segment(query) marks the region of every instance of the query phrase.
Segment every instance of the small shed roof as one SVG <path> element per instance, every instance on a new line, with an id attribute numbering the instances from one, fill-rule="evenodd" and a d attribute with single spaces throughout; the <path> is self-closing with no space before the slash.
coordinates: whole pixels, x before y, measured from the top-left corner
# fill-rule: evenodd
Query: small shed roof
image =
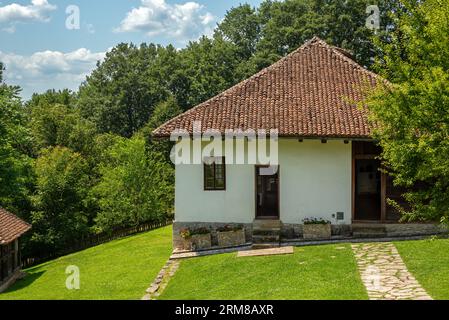
<path id="1" fill-rule="evenodd" d="M 8 244 L 12 242 L 18 238 L 26 232 L 31 229 L 31 225 L 9 212 L 2 208 L 0 208 L 0 245 Z"/>

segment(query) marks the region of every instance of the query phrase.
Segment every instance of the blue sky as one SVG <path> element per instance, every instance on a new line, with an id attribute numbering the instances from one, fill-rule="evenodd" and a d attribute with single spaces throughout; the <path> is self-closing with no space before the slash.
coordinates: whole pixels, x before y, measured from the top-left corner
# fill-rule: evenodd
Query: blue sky
<path id="1" fill-rule="evenodd" d="M 62 89 L 66 87 L 75 90 L 95 66 L 96 61 L 103 58 L 106 51 L 121 42 L 152 42 L 166 45 L 170 43 L 181 49 L 190 40 L 194 40 L 203 34 L 209 34 L 230 8 L 243 2 L 256 6 L 263 0 L 108 0 L 0 0 L 0 61 L 5 63 L 7 70 L 5 76 L 7 83 L 20 85 L 23 89 L 23 96 L 26 100 L 34 92 L 42 92 L 50 88 Z M 79 20 L 75 17 L 79 8 Z"/>

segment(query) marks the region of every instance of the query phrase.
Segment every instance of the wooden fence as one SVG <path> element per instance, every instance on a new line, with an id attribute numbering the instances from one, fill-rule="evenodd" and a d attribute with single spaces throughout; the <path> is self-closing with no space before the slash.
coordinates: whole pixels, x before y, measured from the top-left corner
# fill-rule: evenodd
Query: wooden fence
<path id="1" fill-rule="evenodd" d="M 154 222 L 144 223 L 134 227 L 119 229 L 112 232 L 93 235 L 79 239 L 77 242 L 67 246 L 67 249 L 53 253 L 38 257 L 22 257 L 22 268 L 26 268 L 69 254 L 76 252 L 121 238 L 132 235 L 152 230 L 173 224 L 173 220 L 167 220 L 162 222 Z"/>

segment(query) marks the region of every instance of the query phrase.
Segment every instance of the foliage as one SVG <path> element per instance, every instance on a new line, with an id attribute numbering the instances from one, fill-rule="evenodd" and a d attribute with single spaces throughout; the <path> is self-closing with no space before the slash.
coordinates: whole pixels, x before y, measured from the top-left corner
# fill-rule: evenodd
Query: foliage
<path id="1" fill-rule="evenodd" d="M 217 232 L 234 232 L 244 230 L 244 229 L 243 225 L 225 225 L 225 226 L 218 228 L 217 227 Z"/>
<path id="2" fill-rule="evenodd" d="M 191 235 L 190 229 L 186 228 L 182 229 L 181 228 L 180 235 L 183 239 L 188 239 L 192 236 Z"/>
<path id="3" fill-rule="evenodd" d="M 162 75 L 153 69 L 160 52 L 166 50 L 160 46 L 143 44 L 139 47 L 122 43 L 117 46 L 107 53 L 104 61 L 100 63 L 80 88 L 78 106 L 82 116 L 92 121 L 96 124 L 98 131 L 102 133 L 115 133 L 129 138 L 147 122 L 156 104 L 164 100 L 167 96 L 167 91 L 161 83 Z"/>
<path id="4" fill-rule="evenodd" d="M 312 0 L 287 0 L 281 2 L 266 0 L 255 10 L 246 5 L 242 5 L 229 11 L 223 21 L 219 24 L 217 31 L 237 46 L 240 55 L 247 63 L 240 67 L 241 70 L 246 69 L 247 76 L 271 64 L 300 46 L 314 36 L 318 36 L 332 45 L 345 49 L 351 53 L 356 61 L 365 66 L 370 67 L 375 56 L 379 54 L 378 49 L 371 40 L 373 32 L 366 27 L 366 21 L 369 15 L 366 11 L 368 5 L 373 5 L 372 1 L 362 0 L 340 0 L 334 1 Z M 380 29 L 376 31 L 378 36 L 382 38 L 387 37 L 387 30 L 394 27 L 394 22 L 390 17 L 390 13 L 396 10 L 398 0 L 381 0 L 376 3 L 380 10 Z"/>
<path id="5" fill-rule="evenodd" d="M 130 139 L 121 138 L 107 151 L 109 159 L 100 165 L 101 181 L 94 187 L 93 192 L 98 198 L 100 211 L 96 219 L 96 225 L 100 231 L 112 230 L 117 227 L 130 226 L 149 221 L 157 221 L 165 218 L 167 213 L 172 211 L 173 195 L 173 169 L 167 164 L 163 162 L 163 155 L 153 152 L 147 154 L 144 140 L 139 134 Z"/>
<path id="6" fill-rule="evenodd" d="M 28 196 L 31 186 L 32 173 L 31 171 L 32 161 L 26 154 L 30 144 L 28 131 L 25 125 L 26 121 L 25 114 L 19 96 L 20 89 L 1 82 L 3 68 L 0 64 L 0 168 L 0 206 L 7 208 L 24 216 L 28 207 Z"/>
<path id="7" fill-rule="evenodd" d="M 201 228 L 197 228 L 191 231 L 191 235 L 200 235 L 211 234 L 210 229 L 209 229 L 205 227 L 199 227 Z"/>
<path id="8" fill-rule="evenodd" d="M 170 96 L 167 100 L 163 102 L 158 104 L 155 108 L 150 119 L 145 127 L 147 135 L 150 136 L 152 131 L 156 129 L 161 125 L 182 113 L 182 111 L 174 97 Z"/>
<path id="9" fill-rule="evenodd" d="M 55 147 L 43 150 L 41 155 L 36 161 L 35 167 L 36 181 L 36 192 L 32 198 L 35 210 L 31 214 L 31 221 L 33 225 L 31 241 L 29 251 L 45 253 L 60 250 L 69 244 L 73 244 L 76 240 L 88 233 L 87 222 L 87 209 L 85 201 L 89 188 L 88 165 L 81 155 L 63 147 Z"/>
<path id="10" fill-rule="evenodd" d="M 256 45 L 260 39 L 261 31 L 261 22 L 256 10 L 248 4 L 243 4 L 228 11 L 224 18 L 218 26 L 215 33 L 222 35 L 227 40 L 234 44 L 238 49 L 238 54 L 242 60 L 248 60 L 256 51 Z"/>
<path id="11" fill-rule="evenodd" d="M 89 121 L 82 118 L 77 110 L 73 109 L 73 106 L 56 103 L 52 104 L 41 100 L 36 106 L 29 107 L 30 117 L 31 119 L 29 124 L 34 144 L 34 152 L 37 153 L 42 149 L 57 146 L 64 146 L 86 155 L 90 154 L 93 143 L 94 137 L 96 133 L 94 125 Z"/>
<path id="12" fill-rule="evenodd" d="M 26 102 L 26 107 L 30 108 L 41 105 L 50 105 L 59 104 L 67 106 L 73 106 L 76 100 L 76 94 L 71 91 L 67 89 L 59 90 L 50 89 L 43 93 L 42 94 L 34 93 L 29 101 Z"/>
<path id="13" fill-rule="evenodd" d="M 383 76 L 390 80 L 392 84 L 383 84 L 374 92 L 366 102 L 371 112 L 371 119 L 377 127 L 374 134 L 383 149 L 383 158 L 390 174 L 394 176 L 396 184 L 410 188 L 410 192 L 404 194 L 411 207 L 402 209 L 403 220 L 439 220 L 448 223 L 449 213 L 449 61 L 449 2 L 445 0 L 428 0 L 423 2 L 416 0 L 404 0 L 402 10 L 396 13 L 397 25 L 389 42 L 378 41 L 386 55 L 378 60 L 378 68 Z"/>
<path id="14" fill-rule="evenodd" d="M 174 97 L 171 96 L 165 101 L 157 105 L 148 123 L 141 129 L 141 133 L 146 141 L 147 149 L 157 153 L 161 153 L 164 157 L 164 162 L 171 163 L 170 156 L 171 151 L 172 147 L 172 142 L 167 139 L 152 139 L 152 132 L 167 121 L 173 118 L 182 113 L 182 111 L 179 106 Z"/>
<path id="15" fill-rule="evenodd" d="M 331 224 L 331 222 L 322 218 L 307 218 L 302 220 L 305 225 L 324 225 Z"/>

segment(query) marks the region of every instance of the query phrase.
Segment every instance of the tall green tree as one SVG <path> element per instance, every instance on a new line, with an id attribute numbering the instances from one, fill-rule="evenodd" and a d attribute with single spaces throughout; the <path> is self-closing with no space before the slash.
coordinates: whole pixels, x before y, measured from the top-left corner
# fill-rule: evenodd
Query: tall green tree
<path id="1" fill-rule="evenodd" d="M 78 110 L 74 109 L 73 105 L 68 105 L 56 103 L 52 103 L 47 101 L 40 101 L 36 106 L 28 106 L 30 120 L 29 125 L 34 144 L 34 153 L 38 154 L 40 150 L 50 147 L 61 146 L 68 147 L 74 151 L 83 153 L 88 156 L 93 146 L 94 138 L 96 133 L 96 129 L 93 123 L 86 119 L 82 118 Z"/>
<path id="2" fill-rule="evenodd" d="M 449 213 L 449 5 L 449 0 L 402 0 L 402 10 L 396 13 L 397 25 L 388 42 L 379 42 L 385 54 L 378 62 L 378 69 L 384 77 L 390 80 L 391 84 L 380 85 L 367 101 L 372 120 L 377 126 L 375 135 L 383 149 L 383 157 L 386 165 L 398 185 L 409 187 L 411 191 L 404 195 L 412 208 L 401 208 L 405 220 L 433 220 L 438 219 L 448 223 Z M 412 187 L 419 184 L 419 189 Z"/>
<path id="3" fill-rule="evenodd" d="M 147 123 L 156 104 L 166 99 L 168 93 L 160 78 L 154 75 L 154 68 L 159 54 L 166 49 L 159 46 L 142 44 L 139 48 L 132 44 L 120 44 L 106 54 L 105 60 L 97 65 L 97 67 L 81 86 L 79 92 L 78 107 L 83 117 L 92 121 L 100 133 L 112 133 L 121 135 L 125 137 L 130 137 Z"/>
<path id="4" fill-rule="evenodd" d="M 180 52 L 185 71 L 189 80 L 189 94 L 187 98 L 187 105 L 189 108 L 194 106 L 209 99 L 232 86 L 241 79 L 241 75 L 235 73 L 241 61 L 238 57 L 238 49 L 235 45 L 224 39 L 221 35 L 217 34 L 212 39 L 204 36 L 195 42 L 191 42 L 185 49 Z"/>
<path id="5" fill-rule="evenodd" d="M 173 205 L 173 186 L 174 182 L 173 171 L 170 165 L 166 164 L 162 155 L 155 152 L 147 152 L 144 138 L 139 134 L 130 139 L 120 138 L 108 151 L 108 159 L 100 165 L 101 181 L 95 187 L 93 191 L 98 198 L 100 211 L 96 219 L 96 226 L 98 231 L 109 231 L 126 226 L 134 226 L 144 222 L 165 220 Z"/>
<path id="6" fill-rule="evenodd" d="M 27 101 L 26 106 L 31 109 L 36 106 L 43 105 L 52 105 L 59 104 L 67 106 L 74 106 L 76 101 L 76 94 L 68 89 L 59 90 L 51 89 L 43 93 L 34 93 L 29 101 Z"/>
<path id="7" fill-rule="evenodd" d="M 241 60 L 248 60 L 256 52 L 256 46 L 260 40 L 262 24 L 255 8 L 252 7 L 248 4 L 243 4 L 234 8 L 233 8 L 226 13 L 225 17 L 218 26 L 215 32 L 235 45 L 238 49 L 238 55 Z"/>
<path id="8" fill-rule="evenodd" d="M 46 148 L 37 160 L 35 166 L 36 178 L 36 192 L 32 198 L 35 210 L 31 213 L 31 220 L 33 227 L 28 252 L 44 255 L 53 252 L 60 252 L 69 246 L 75 244 L 77 240 L 88 234 L 89 230 L 87 208 L 85 199 L 88 195 L 90 182 L 88 173 L 89 169 L 87 163 L 80 154 L 63 147 Z"/>
<path id="9" fill-rule="evenodd" d="M 174 97 L 171 96 L 165 101 L 157 105 L 150 120 L 147 124 L 141 131 L 142 134 L 147 144 L 148 150 L 155 152 L 161 153 L 164 157 L 166 163 L 171 163 L 170 156 L 171 149 L 173 143 L 165 139 L 153 139 L 152 132 L 156 129 L 161 125 L 182 113 L 182 111 Z"/>
<path id="10" fill-rule="evenodd" d="M 0 63 L 0 206 L 5 207 L 10 209 L 18 214 L 25 215 L 24 211 L 28 206 L 28 195 L 32 186 L 32 172 L 31 167 L 32 161 L 27 155 L 27 151 L 30 146 L 29 133 L 26 127 L 26 119 L 25 114 L 19 94 L 20 87 L 10 86 L 3 82 L 3 67 Z"/>
<path id="11" fill-rule="evenodd" d="M 266 54 L 270 53 L 283 56 L 295 49 L 314 36 L 318 36 L 330 44 L 350 51 L 357 62 L 365 66 L 370 67 L 377 52 L 372 40 L 373 31 L 366 27 L 366 22 L 369 15 L 366 11 L 368 6 L 374 4 L 378 5 L 380 16 L 380 28 L 376 31 L 378 35 L 383 35 L 394 23 L 389 14 L 397 8 L 397 0 L 382 0 L 374 2 L 367 0 L 338 0 L 334 1 L 318 0 L 287 0 L 283 2 L 274 2 L 268 1 L 261 6 L 261 14 L 265 19 L 265 23 L 261 30 L 261 40 L 258 45 L 258 51 Z"/>

